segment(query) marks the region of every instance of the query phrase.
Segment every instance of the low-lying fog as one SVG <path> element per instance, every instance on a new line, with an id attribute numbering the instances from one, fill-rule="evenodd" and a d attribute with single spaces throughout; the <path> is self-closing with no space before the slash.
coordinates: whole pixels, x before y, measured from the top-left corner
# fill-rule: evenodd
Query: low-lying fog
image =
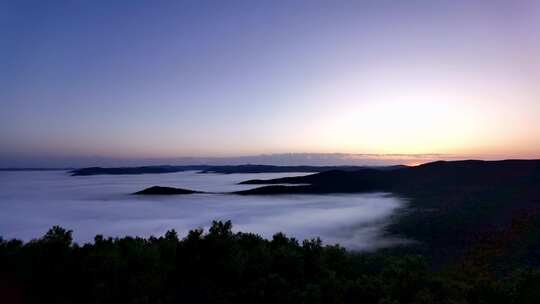
<path id="1" fill-rule="evenodd" d="M 201 194 L 170 196 L 135 196 L 129 194 L 153 185 L 171 186 L 195 190 L 222 192 L 253 188 L 253 185 L 235 185 L 240 181 L 257 178 L 262 179 L 296 175 L 306 175 L 306 173 L 285 174 L 281 173 L 259 174 L 200 174 L 193 172 L 183 172 L 167 174 L 132 175 L 109 175 L 72 177 L 62 171 L 43 172 L 0 172 L 0 234 L 4 239 L 15 238 L 27 240 L 42 236 L 53 224 L 74 230 L 74 237 L 77 242 L 90 242 L 97 233 L 107 236 L 140 236 L 161 235 L 167 230 L 175 228 L 182 237 L 191 229 L 199 227 L 207 228 L 213 219 L 232 220 L 235 231 L 253 232 L 269 237 L 280 231 L 302 240 L 319 236 L 327 244 L 338 243 L 350 249 L 369 249 L 390 245 L 397 241 L 383 236 L 383 229 L 394 212 L 404 204 L 402 200 L 384 193 L 364 194 L 316 195 L 245 196 L 221 194 Z"/>

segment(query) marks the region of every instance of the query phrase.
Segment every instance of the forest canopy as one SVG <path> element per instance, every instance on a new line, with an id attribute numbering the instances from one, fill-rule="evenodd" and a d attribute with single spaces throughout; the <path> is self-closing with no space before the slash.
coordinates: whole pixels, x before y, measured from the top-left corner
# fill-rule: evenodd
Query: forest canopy
<path id="1" fill-rule="evenodd" d="M 384 253 L 357 253 L 348 251 L 338 245 L 323 245 L 320 239 L 300 241 L 277 232 L 269 241 L 253 233 L 233 233 L 231 222 L 214 221 L 207 233 L 199 228 L 191 231 L 181 240 L 176 231 L 170 230 L 160 237 L 141 238 L 137 237 L 109 238 L 97 235 L 92 243 L 81 245 L 72 242 L 72 231 L 56 226 L 52 228 L 41 238 L 24 243 L 18 240 L 0 240 L 0 280 L 3 303 L 404 303 L 536 303 L 539 298 L 540 272 L 533 270 L 517 270 L 503 278 L 469 265 L 433 269 L 426 258 L 418 255 L 400 255 Z"/>

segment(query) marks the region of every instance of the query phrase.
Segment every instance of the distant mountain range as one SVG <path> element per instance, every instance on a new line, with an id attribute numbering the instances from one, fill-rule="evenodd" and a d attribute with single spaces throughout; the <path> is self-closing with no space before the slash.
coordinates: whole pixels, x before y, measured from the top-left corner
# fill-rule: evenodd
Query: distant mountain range
<path id="1" fill-rule="evenodd" d="M 221 173 L 225 174 L 240 173 L 276 173 L 295 172 L 316 173 L 334 170 L 345 171 L 354 171 L 367 168 L 372 168 L 378 170 L 390 170 L 403 167 L 404 166 L 386 166 L 376 167 L 354 166 L 284 166 L 262 165 L 244 164 L 246 165 L 225 165 L 221 166 L 201 165 L 170 166 L 166 165 L 162 166 L 123 167 L 104 168 L 100 167 L 93 167 L 78 169 L 70 171 L 72 176 L 105 175 L 149 174 L 169 173 L 187 171 L 199 171 L 199 173 Z"/>

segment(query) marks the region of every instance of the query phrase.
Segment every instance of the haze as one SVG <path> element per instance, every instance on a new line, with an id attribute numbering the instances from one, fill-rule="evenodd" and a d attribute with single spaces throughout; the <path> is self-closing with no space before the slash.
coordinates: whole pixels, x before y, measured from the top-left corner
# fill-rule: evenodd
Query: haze
<path id="1" fill-rule="evenodd" d="M 440 154 L 479 158 L 540 158 L 540 6 L 538 1 L 491 1 L 482 1 L 237 1 L 5 1 L 0 4 L 0 139 L 0 158 L 7 167 L 11 162 L 21 166 L 53 162 L 57 165 L 82 164 L 70 160 L 88 157 L 121 159 L 168 158 L 191 156 L 229 157 L 282 153 Z"/>

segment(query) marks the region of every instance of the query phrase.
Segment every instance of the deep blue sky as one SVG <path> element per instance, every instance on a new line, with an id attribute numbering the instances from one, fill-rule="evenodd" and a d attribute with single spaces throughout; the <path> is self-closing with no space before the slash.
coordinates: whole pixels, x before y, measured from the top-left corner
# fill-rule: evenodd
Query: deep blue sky
<path id="1" fill-rule="evenodd" d="M 232 156 L 266 153 L 301 152 L 390 153 L 443 153 L 493 157 L 540 157 L 540 92 L 540 6 L 538 1 L 79 1 L 0 1 L 0 158 L 4 164 L 17 160 L 66 159 L 92 156 L 122 158 L 201 156 Z"/>

